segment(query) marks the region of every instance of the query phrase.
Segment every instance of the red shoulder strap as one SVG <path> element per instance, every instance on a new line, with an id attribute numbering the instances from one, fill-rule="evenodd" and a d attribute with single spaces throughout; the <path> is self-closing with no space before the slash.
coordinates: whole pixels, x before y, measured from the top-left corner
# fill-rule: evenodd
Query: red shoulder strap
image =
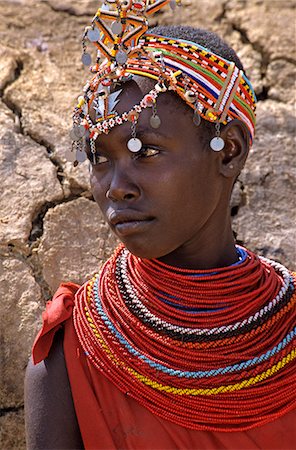
<path id="1" fill-rule="evenodd" d="M 65 283 L 60 285 L 52 300 L 47 302 L 45 311 L 42 314 L 43 324 L 34 342 L 32 350 L 33 363 L 36 364 L 43 360 L 48 356 L 55 334 L 61 327 L 63 322 L 64 322 L 71 317 L 73 309 L 75 295 L 80 286 L 73 283 Z"/>

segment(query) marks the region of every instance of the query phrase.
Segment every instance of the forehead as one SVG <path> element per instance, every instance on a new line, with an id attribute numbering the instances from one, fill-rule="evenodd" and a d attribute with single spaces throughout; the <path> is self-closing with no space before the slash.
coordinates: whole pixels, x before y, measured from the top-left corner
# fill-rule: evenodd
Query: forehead
<path id="1" fill-rule="evenodd" d="M 139 76 L 134 76 L 132 80 L 121 85 L 115 89 L 122 89 L 122 92 L 119 97 L 120 101 L 118 105 L 117 111 L 121 114 L 125 111 L 132 109 L 134 105 L 139 103 L 142 99 L 151 89 L 155 88 L 156 80 L 145 77 Z M 167 92 L 159 94 L 156 101 L 156 106 L 161 108 L 173 112 L 177 109 L 178 111 L 181 110 L 183 114 L 192 114 L 192 109 L 175 93 L 171 91 L 167 91 Z"/>
<path id="2" fill-rule="evenodd" d="M 140 114 L 136 128 L 137 134 L 147 133 L 151 134 L 153 133 L 160 137 L 174 138 L 176 136 L 182 134 L 186 142 L 196 138 L 197 134 L 201 133 L 201 127 L 197 128 L 193 123 L 193 111 L 178 95 L 171 91 L 167 91 L 158 95 L 155 106 L 156 114 L 161 118 L 161 124 L 159 128 L 155 130 L 150 125 L 150 120 L 153 111 L 151 107 L 144 109 Z M 118 102 L 115 108 L 116 112 L 120 115 L 133 109 L 135 105 L 139 104 L 143 98 L 149 91 L 155 87 L 155 81 L 145 77 L 135 76 L 131 80 L 114 87 L 111 91 L 121 91 L 118 97 Z M 100 142 L 104 142 L 114 136 L 120 136 L 121 139 L 125 139 L 125 135 L 130 138 L 131 130 L 131 125 L 128 121 L 123 124 L 115 126 L 107 135 L 101 134 L 96 141 Z M 95 122 L 95 113 L 92 107 L 89 113 L 93 122 Z"/>

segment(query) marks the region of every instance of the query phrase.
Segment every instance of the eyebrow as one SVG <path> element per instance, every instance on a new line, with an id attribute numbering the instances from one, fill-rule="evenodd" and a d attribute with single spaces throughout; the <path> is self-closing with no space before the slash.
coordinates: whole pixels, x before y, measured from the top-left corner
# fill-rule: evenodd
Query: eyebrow
<path id="1" fill-rule="evenodd" d="M 159 137 L 168 138 L 170 137 L 162 132 L 161 131 L 161 127 L 158 129 L 153 129 L 152 127 L 143 125 L 137 125 L 136 130 L 137 135 L 143 135 L 147 136 L 152 135 L 155 137 Z"/>
<path id="2" fill-rule="evenodd" d="M 168 139 L 171 137 L 161 132 L 161 127 L 158 129 L 154 129 L 148 125 L 142 124 L 141 125 L 137 124 L 136 129 L 136 134 L 138 137 L 143 138 L 149 139 L 149 137 Z M 97 140 L 96 141 L 96 147 L 102 150 L 107 143 L 102 143 L 99 139 Z M 129 138 L 131 136 L 128 136 L 122 135 L 120 139 L 121 142 L 126 144 L 126 142 Z M 89 143 L 89 139 L 86 146 L 86 153 L 87 155 L 91 155 Z"/>

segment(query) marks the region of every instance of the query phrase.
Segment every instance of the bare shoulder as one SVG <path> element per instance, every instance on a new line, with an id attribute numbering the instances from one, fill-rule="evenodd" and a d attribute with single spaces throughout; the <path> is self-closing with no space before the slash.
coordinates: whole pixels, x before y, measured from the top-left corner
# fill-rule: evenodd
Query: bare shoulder
<path id="1" fill-rule="evenodd" d="M 48 358 L 35 366 L 30 359 L 27 367 L 25 381 L 25 406 L 27 446 L 28 450 L 39 449 L 82 449 L 83 447 L 74 407 L 63 351 L 63 331 L 56 333 L 55 339 Z"/>

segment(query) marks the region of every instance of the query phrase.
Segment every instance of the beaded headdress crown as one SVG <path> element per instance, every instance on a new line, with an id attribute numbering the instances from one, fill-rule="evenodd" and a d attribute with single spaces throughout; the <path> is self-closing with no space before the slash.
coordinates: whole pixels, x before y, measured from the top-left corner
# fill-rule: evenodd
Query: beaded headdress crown
<path id="1" fill-rule="evenodd" d="M 157 129 L 161 124 L 156 107 L 157 96 L 168 90 L 174 91 L 194 110 L 193 121 L 198 126 L 202 118 L 216 124 L 216 135 L 209 144 L 213 150 L 218 151 L 223 148 L 224 142 L 219 135 L 220 126 L 236 118 L 242 121 L 248 129 L 251 143 L 254 135 L 256 100 L 251 84 L 243 72 L 235 64 L 197 44 L 186 40 L 169 38 L 148 33 L 148 22 L 147 17 L 169 4 L 173 10 L 181 4 L 181 0 L 105 0 L 93 18 L 91 26 L 86 27 L 82 42 L 83 48 L 82 63 L 88 66 L 92 65 L 91 56 L 87 51 L 88 40 L 97 47 L 97 57 L 90 69 L 95 76 L 85 84 L 83 95 L 79 97 L 73 116 L 73 127 L 70 133 L 73 143 L 72 159 L 76 165 L 86 159 L 85 146 L 88 139 L 92 156 L 92 163 L 96 162 L 95 140 L 102 133 L 108 134 L 112 128 L 125 122 L 131 122 L 131 139 L 126 143 L 131 152 L 141 151 L 142 144 L 136 135 L 136 127 L 139 115 L 144 108 L 151 108 L 150 126 Z M 142 100 L 129 111 L 119 114 L 115 111 L 121 89 L 115 89 L 117 84 L 121 85 L 133 75 L 145 76 L 155 80 L 155 86 Z M 90 117 L 91 107 L 95 112 L 95 120 Z"/>

